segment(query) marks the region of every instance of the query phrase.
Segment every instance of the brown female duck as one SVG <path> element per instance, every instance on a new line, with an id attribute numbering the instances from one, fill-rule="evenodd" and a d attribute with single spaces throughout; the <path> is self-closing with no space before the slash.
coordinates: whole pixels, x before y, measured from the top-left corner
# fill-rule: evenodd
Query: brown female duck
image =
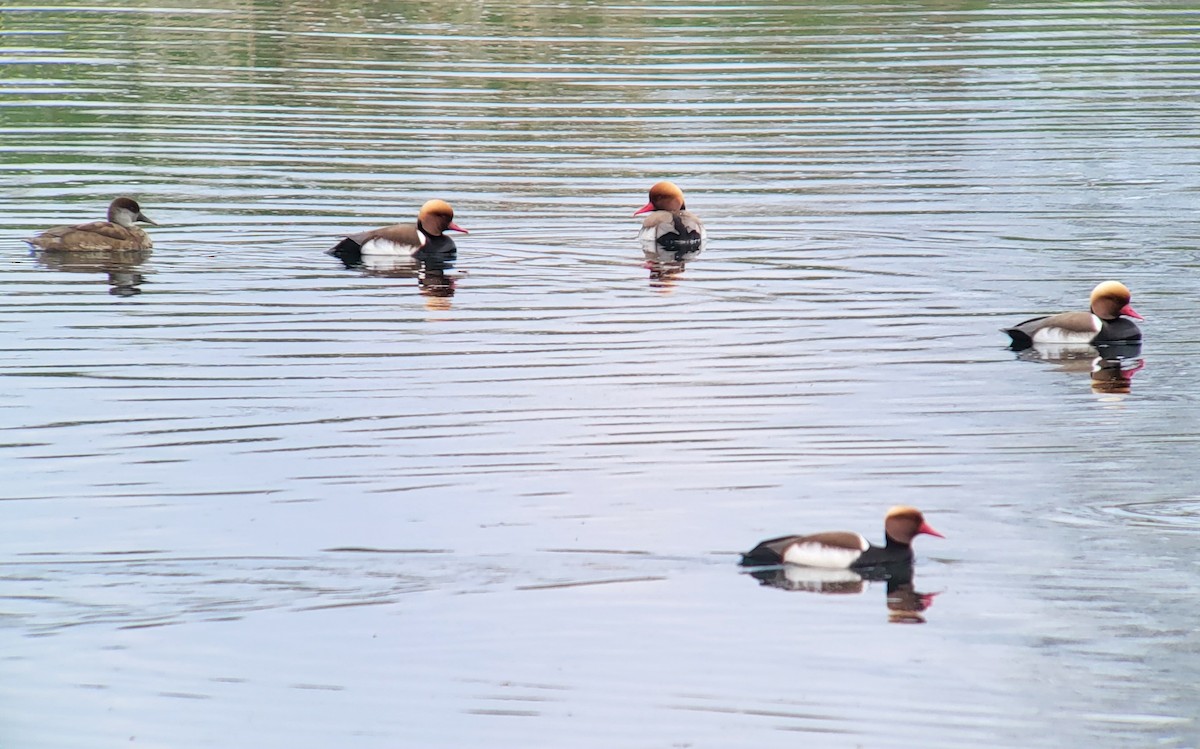
<path id="1" fill-rule="evenodd" d="M 147 250 L 152 248 L 151 238 L 135 223 L 140 222 L 156 225 L 154 221 L 144 215 L 136 201 L 127 197 L 117 197 L 108 207 L 107 220 L 78 225 L 55 227 L 25 241 L 37 249 L 47 251 L 130 251 Z"/>

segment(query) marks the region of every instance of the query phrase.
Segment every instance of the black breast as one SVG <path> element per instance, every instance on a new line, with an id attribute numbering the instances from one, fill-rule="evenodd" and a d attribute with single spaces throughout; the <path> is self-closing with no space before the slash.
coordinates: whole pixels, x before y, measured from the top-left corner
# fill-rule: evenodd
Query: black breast
<path id="1" fill-rule="evenodd" d="M 1141 331 L 1133 321 L 1123 316 L 1114 320 L 1103 322 L 1101 330 L 1093 340 L 1093 344 L 1106 344 L 1132 342 L 1140 341 L 1142 337 Z"/>
<path id="2" fill-rule="evenodd" d="M 913 553 L 910 545 L 891 542 L 882 547 L 871 545 L 850 567 L 857 570 L 865 568 L 882 567 L 896 565 L 911 565 L 913 561 Z"/>

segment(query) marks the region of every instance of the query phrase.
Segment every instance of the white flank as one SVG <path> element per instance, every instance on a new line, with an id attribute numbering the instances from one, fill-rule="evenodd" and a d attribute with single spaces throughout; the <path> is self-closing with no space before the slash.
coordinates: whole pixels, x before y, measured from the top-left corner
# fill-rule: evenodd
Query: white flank
<path id="1" fill-rule="evenodd" d="M 786 563 L 830 569 L 846 569 L 861 556 L 862 552 L 869 548 L 869 544 L 865 538 L 859 535 L 860 549 L 854 549 L 829 546 L 824 544 L 812 542 L 794 544 L 786 548 L 783 558 Z"/>
<path id="2" fill-rule="evenodd" d="M 1087 344 L 1101 331 L 1102 321 L 1096 316 L 1092 314 L 1093 331 L 1069 331 L 1063 328 L 1052 326 L 1045 327 L 1035 331 L 1032 340 L 1037 343 L 1083 344 Z"/>
<path id="3" fill-rule="evenodd" d="M 397 243 L 383 238 L 374 238 L 365 243 L 361 249 L 362 255 L 376 255 L 398 257 L 410 257 L 421 248 L 406 244 Z"/>

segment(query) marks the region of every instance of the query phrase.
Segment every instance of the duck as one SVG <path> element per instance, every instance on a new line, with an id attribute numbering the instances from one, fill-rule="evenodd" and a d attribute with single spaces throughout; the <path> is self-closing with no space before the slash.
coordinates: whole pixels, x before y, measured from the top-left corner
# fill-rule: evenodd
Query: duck
<path id="1" fill-rule="evenodd" d="M 34 237 L 24 240 L 35 249 L 46 251 L 138 251 L 152 249 L 152 240 L 136 223 L 157 224 L 142 213 L 139 204 L 130 197 L 118 197 L 110 203 L 107 214 L 107 220 L 77 225 L 54 227 Z"/>
<path id="2" fill-rule="evenodd" d="M 1106 281 L 1097 285 L 1091 293 L 1089 311 L 1068 312 L 1033 318 L 1001 330 L 1011 337 L 1011 349 L 1022 350 L 1040 343 L 1049 343 L 1103 346 L 1136 342 L 1142 339 L 1141 331 L 1133 321 L 1126 318 L 1145 319 L 1130 306 L 1131 292 L 1125 285 L 1117 281 Z"/>
<path id="3" fill-rule="evenodd" d="M 634 212 L 634 216 L 646 214 L 639 237 L 644 247 L 658 248 L 679 255 L 699 251 L 706 240 L 706 230 L 699 217 L 686 209 L 684 194 L 678 186 L 669 181 L 660 181 L 649 189 L 649 203 Z"/>
<path id="4" fill-rule="evenodd" d="M 340 259 L 348 269 L 364 264 L 364 256 L 381 256 L 385 258 L 414 258 L 420 253 L 436 257 L 446 257 L 456 252 L 456 244 L 443 232 L 452 231 L 466 234 L 470 232 L 454 223 L 454 210 L 450 204 L 440 199 L 434 199 L 426 202 L 420 207 L 415 224 L 397 224 L 378 228 L 345 237 L 326 253 Z"/>
<path id="5" fill-rule="evenodd" d="M 764 541 L 742 556 L 740 564 L 744 566 L 762 566 L 788 564 L 829 569 L 851 569 L 856 570 L 875 567 L 911 565 L 913 561 L 912 542 L 916 536 L 924 534 L 945 538 L 928 524 L 919 510 L 910 506 L 894 506 L 886 512 L 884 524 L 886 542 L 884 546 L 873 546 L 862 534 L 846 531 L 834 531 L 798 536 L 785 536 Z"/>

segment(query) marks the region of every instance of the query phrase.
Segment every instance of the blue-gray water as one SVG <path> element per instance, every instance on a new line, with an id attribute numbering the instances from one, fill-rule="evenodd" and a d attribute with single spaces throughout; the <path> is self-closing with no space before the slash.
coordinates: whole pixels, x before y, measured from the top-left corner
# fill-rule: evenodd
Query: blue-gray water
<path id="1" fill-rule="evenodd" d="M 1200 15 L 1186 2 L 827 4 L 248 1 L 134 2 L 0 8 L 0 315 L 1 379 L 0 744 L 27 747 L 785 747 L 1192 747 L 1200 745 L 1196 582 L 1200 523 L 1197 355 Z M 947 539 L 919 538 L 915 589 L 937 595 L 920 625 L 893 623 L 882 583 L 845 596 L 782 591 L 739 573 L 736 553 L 779 533 L 845 528 L 880 538 L 883 511 L 895 502 L 917 504 Z M 1125 394 L 1091 386 L 1090 362 L 1018 361 L 997 329 L 1040 312 L 1082 308 L 1093 284 L 1122 279 L 1145 319 L 1144 365 Z M 409 219 L 429 197 L 450 200 L 463 227 L 452 291 L 348 271 L 322 253 L 348 232 Z M 52 225 L 96 220 L 114 195 L 134 194 L 153 219 L 154 253 L 141 265 L 33 257 L 20 239 Z M 678 274 L 649 270 L 634 237 L 648 186 L 666 177 L 680 184 L 711 233 L 708 249 Z"/>

